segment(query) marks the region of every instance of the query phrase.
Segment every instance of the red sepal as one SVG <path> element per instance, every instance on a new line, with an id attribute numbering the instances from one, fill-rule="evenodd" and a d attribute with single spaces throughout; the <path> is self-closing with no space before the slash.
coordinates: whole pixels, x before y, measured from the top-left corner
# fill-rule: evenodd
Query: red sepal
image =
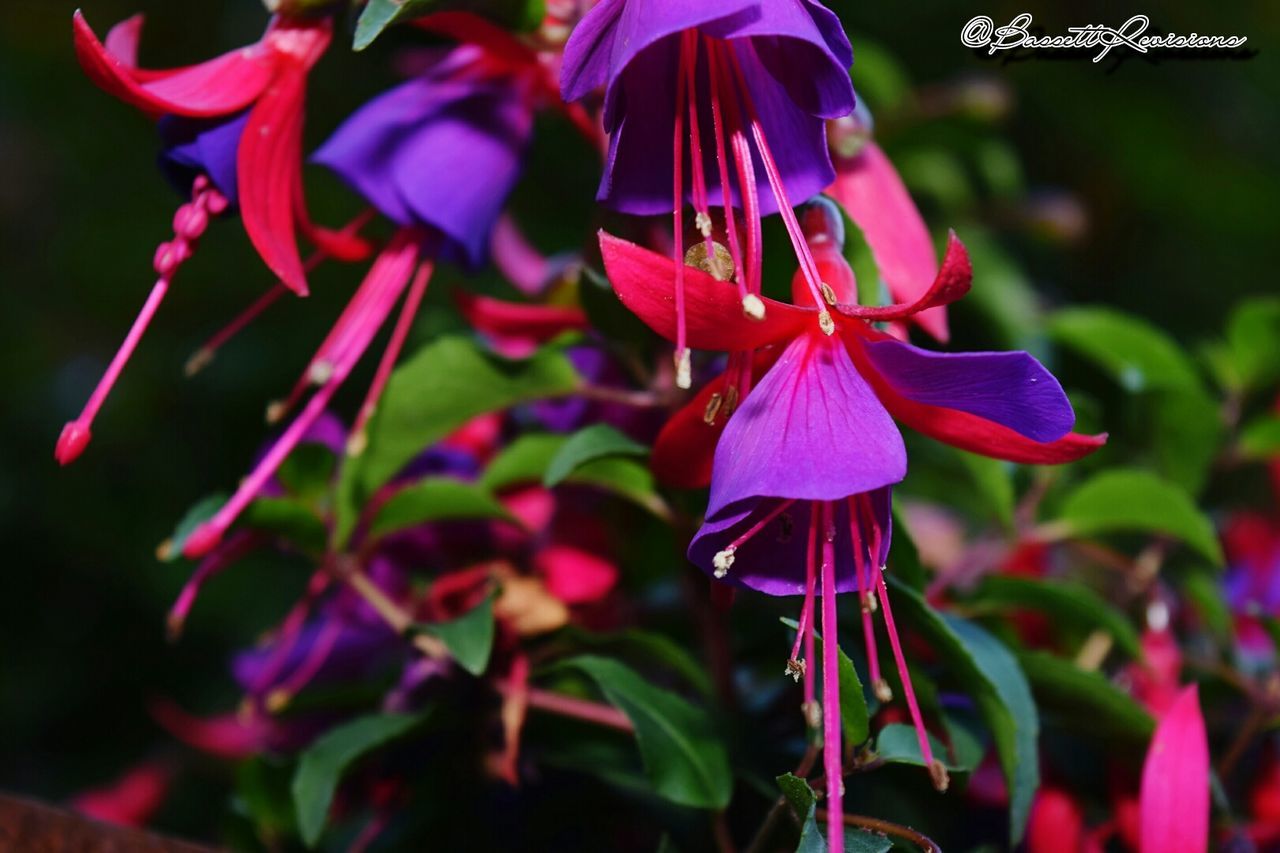
<path id="1" fill-rule="evenodd" d="M 738 292 L 734 286 L 695 268 L 686 266 L 684 270 L 687 344 L 692 348 L 721 351 L 756 349 L 793 338 L 806 328 L 817 324 L 816 311 L 764 298 L 766 313 L 763 320 L 755 321 L 744 317 Z M 675 268 L 672 259 L 600 230 L 599 240 L 607 276 L 620 300 L 655 332 L 671 341 L 676 341 Z"/>
<path id="2" fill-rule="evenodd" d="M 585 313 L 578 308 L 511 302 L 485 296 L 477 296 L 462 290 L 455 290 L 453 297 L 461 313 L 476 330 L 497 337 L 517 337 L 543 343 L 567 331 L 587 329 L 588 325 Z"/>
<path id="3" fill-rule="evenodd" d="M 901 320 L 931 308 L 948 305 L 961 299 L 969 292 L 972 282 L 972 266 L 967 250 L 954 232 L 950 230 L 945 256 L 934 282 L 924 294 L 914 302 L 881 306 L 837 305 L 835 309 L 843 315 L 870 321 Z"/>

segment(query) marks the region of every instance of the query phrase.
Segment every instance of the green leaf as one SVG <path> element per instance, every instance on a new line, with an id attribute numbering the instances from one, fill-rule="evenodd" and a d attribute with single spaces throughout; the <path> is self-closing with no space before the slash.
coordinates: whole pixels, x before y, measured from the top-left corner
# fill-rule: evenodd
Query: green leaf
<path id="1" fill-rule="evenodd" d="M 487 597 L 481 604 L 457 619 L 446 622 L 414 625 L 414 629 L 433 635 L 442 641 L 456 661 L 471 674 L 481 676 L 487 668 L 493 645 L 495 630 L 492 597 Z"/>
<path id="2" fill-rule="evenodd" d="M 1098 474 L 1080 485 L 1065 497 L 1058 517 L 1070 535 L 1083 536 L 1124 531 L 1132 531 L 1164 535 L 1183 541 L 1218 566 L 1223 565 L 1223 554 L 1212 524 L 1181 488 L 1149 472 L 1136 469 L 1112 469 Z"/>
<path id="3" fill-rule="evenodd" d="M 717 727 L 708 714 L 667 690 L 653 686 L 628 667 L 610 659 L 584 654 L 564 661 L 557 666 L 577 668 L 592 679 L 609 702 L 623 711 L 633 724 L 643 764 L 656 792 L 671 801 L 696 808 L 719 809 L 726 806 L 732 793 L 733 781 L 725 749 L 717 734 Z"/>
<path id="4" fill-rule="evenodd" d="M 816 796 L 806 780 L 788 773 L 775 778 L 796 820 L 802 826 L 795 853 L 826 853 L 827 845 L 817 825 L 815 817 L 816 805 Z"/>
<path id="5" fill-rule="evenodd" d="M 842 728 L 845 739 L 849 745 L 860 744 L 869 738 L 869 712 L 863 686 L 851 660 L 837 644 L 839 689 L 840 695 Z M 821 634 L 815 631 L 815 653 L 820 661 L 823 657 Z M 788 618 L 781 618 L 782 622 L 793 630 L 798 630 L 798 623 Z M 818 661 L 805 662 L 810 666 L 818 666 Z"/>
<path id="6" fill-rule="evenodd" d="M 644 456 L 648 454 L 648 448 L 634 441 L 611 426 L 601 423 L 583 428 L 567 438 L 548 464 L 543 480 L 546 487 L 553 487 L 563 481 L 575 471 L 588 463 L 598 459 L 621 456 Z"/>
<path id="7" fill-rule="evenodd" d="M 545 11 L 543 0 L 368 0 L 357 22 L 353 40 L 353 50 L 363 50 L 379 37 L 388 26 L 431 13 L 456 10 L 468 11 L 491 19 L 510 28 L 521 30 L 533 29 L 542 19 Z"/>
<path id="8" fill-rule="evenodd" d="M 450 520 L 481 519 L 500 519 L 517 523 L 500 502 L 483 487 L 447 477 L 438 477 L 422 480 L 395 493 L 378 511 L 371 525 L 370 536 L 375 538 L 422 524 Z"/>
<path id="9" fill-rule="evenodd" d="M 878 758 L 887 763 L 907 764 L 922 767 L 926 766 L 915 729 L 911 724 L 893 723 L 883 727 L 877 735 L 875 743 L 875 752 Z M 949 760 L 947 747 L 930 733 L 929 738 L 930 746 L 936 758 L 943 761 L 952 772 L 968 772 L 972 767 L 952 765 Z"/>
<path id="10" fill-rule="evenodd" d="M 972 602 L 1004 609 L 1016 607 L 1041 611 L 1054 618 L 1090 628 L 1099 628 L 1109 633 L 1120 648 L 1133 657 L 1141 655 L 1138 633 L 1126 617 L 1084 584 L 1066 581 L 1046 581 L 1010 576 L 992 576 L 985 579 L 973 595 Z"/>
<path id="11" fill-rule="evenodd" d="M 314 553 L 324 551 L 328 533 L 325 523 L 309 506 L 294 498 L 258 497 L 246 509 L 242 519 L 243 523 L 252 528 L 273 534 L 291 543 L 302 550 Z"/>
<path id="12" fill-rule="evenodd" d="M 1044 707 L 1060 713 L 1061 721 L 1095 737 L 1106 736 L 1129 739 L 1144 745 L 1154 731 L 1154 721 L 1145 709 L 1128 694 L 1122 691 L 1097 672 L 1083 670 L 1072 662 L 1044 652 L 1031 651 L 1020 654 L 1019 658 L 1037 699 Z"/>
<path id="13" fill-rule="evenodd" d="M 644 345 L 654 340 L 654 334 L 641 320 L 624 306 L 617 296 L 611 284 L 603 273 L 589 266 L 584 266 L 579 281 L 579 299 L 592 327 L 613 343 L 620 343 L 636 346 Z"/>
<path id="14" fill-rule="evenodd" d="M 670 520 L 671 511 L 656 491 L 653 477 L 647 466 L 634 460 L 620 457 L 608 457 L 588 461 L 571 472 L 560 484 L 591 486 L 629 500 L 663 520 Z M 528 434 L 519 438 L 493 460 L 479 480 L 483 486 L 495 492 L 514 485 L 542 481 L 551 463 L 568 440 L 565 436 L 546 434 Z"/>
<path id="15" fill-rule="evenodd" d="M 368 445 L 363 454 L 346 459 L 341 477 L 337 541 L 344 542 L 354 525 L 357 511 L 366 497 L 392 477 L 424 447 L 430 446 L 478 415 L 507 408 L 526 401 L 570 394 L 581 381 L 564 351 L 545 346 L 528 359 L 512 361 L 488 353 L 465 337 L 443 337 L 424 347 L 394 371 L 369 427 Z"/>
<path id="16" fill-rule="evenodd" d="M 291 451 L 277 470 L 276 477 L 291 495 L 309 502 L 317 501 L 327 493 L 337 464 L 337 456 L 328 446 L 314 442 L 303 442 Z"/>
<path id="17" fill-rule="evenodd" d="M 1039 720 L 1026 679 L 1013 656 L 999 641 L 972 622 L 935 612 L 919 593 L 893 578 L 888 579 L 893 588 L 892 603 L 904 621 L 914 626 L 941 658 L 951 676 L 975 701 L 985 723 L 992 733 L 1004 775 L 1010 791 L 1010 843 L 1015 846 L 1021 839 L 1039 778 L 1037 741 L 1039 729 Z"/>
<path id="18" fill-rule="evenodd" d="M 177 524 L 172 534 L 156 552 L 163 562 L 173 562 L 180 557 L 188 539 L 200 525 L 212 518 L 226 502 L 228 498 L 226 494 L 218 493 L 203 497 L 187 510 Z"/>
<path id="19" fill-rule="evenodd" d="M 907 585 L 917 590 L 922 590 L 926 582 L 926 572 L 920 560 L 919 553 L 910 530 L 903 519 L 895 496 L 892 514 L 893 533 L 889 558 L 889 565 L 895 577 Z"/>
<path id="20" fill-rule="evenodd" d="M 1003 461 L 958 450 L 956 454 L 972 479 L 974 484 L 996 520 L 1007 529 L 1012 529 L 1015 500 L 1015 495 L 1012 477 L 1012 464 Z"/>
<path id="21" fill-rule="evenodd" d="M 1234 634 L 1234 618 L 1224 597 L 1217 573 L 1211 570 L 1195 569 L 1184 573 L 1181 582 L 1181 590 L 1221 644 L 1230 647 Z"/>
<path id="22" fill-rule="evenodd" d="M 1161 388 L 1199 390 L 1202 386 L 1193 364 L 1178 344 L 1163 332 L 1141 319 L 1111 309 L 1099 307 L 1079 307 L 1057 311 L 1049 318 L 1047 329 L 1050 335 L 1109 372 L 1118 384 L 1132 392 Z"/>
<path id="23" fill-rule="evenodd" d="M 1234 364 L 1246 388 L 1258 388 L 1280 377 L 1280 297 L 1263 297 L 1242 302 L 1234 309 L 1228 324 L 1227 337 Z"/>
<path id="24" fill-rule="evenodd" d="M 665 664 L 675 671 L 702 694 L 710 696 L 712 692 L 712 684 L 704 666 L 692 658 L 685 648 L 666 635 L 635 629 L 609 634 L 597 634 L 569 624 L 564 630 L 565 635 L 583 646 L 600 649 L 611 649 L 621 656 L 626 656 L 626 652 L 634 652 L 654 662 Z"/>
<path id="25" fill-rule="evenodd" d="M 404 734 L 424 719 L 424 715 L 376 714 L 359 718 L 332 729 L 312 743 L 302 754 L 292 784 L 292 794 L 301 836 L 307 847 L 314 847 L 319 840 L 325 824 L 332 799 L 343 773 L 353 761 L 376 748 Z"/>
<path id="26" fill-rule="evenodd" d="M 1240 455 L 1247 459 L 1256 460 L 1265 460 L 1280 456 L 1280 417 L 1272 415 L 1265 415 L 1252 420 L 1242 428 L 1238 441 L 1238 448 Z"/>
<path id="27" fill-rule="evenodd" d="M 1181 486 L 1190 494 L 1197 494 L 1203 486 L 1210 467 L 1217 455 L 1225 433 L 1225 429 L 1217 402 L 1207 394 L 1198 390 L 1172 390 L 1159 393 L 1152 400 L 1152 444 L 1159 470 L 1164 476 Z"/>

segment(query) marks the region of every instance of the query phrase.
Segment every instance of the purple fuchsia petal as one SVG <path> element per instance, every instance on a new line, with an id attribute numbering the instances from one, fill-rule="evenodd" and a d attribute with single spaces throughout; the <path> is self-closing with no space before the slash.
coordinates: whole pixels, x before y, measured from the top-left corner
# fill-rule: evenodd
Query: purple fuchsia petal
<path id="1" fill-rule="evenodd" d="M 1209 755 L 1204 721 L 1200 711 L 1197 687 L 1193 684 L 1183 690 L 1174 704 L 1159 722 L 1144 763 L 1140 793 L 1140 853 L 1201 853 L 1208 849 L 1210 800 Z"/>
<path id="2" fill-rule="evenodd" d="M 387 217 L 399 223 L 432 225 L 448 237 L 456 255 L 470 265 L 481 266 L 487 255 L 490 234 L 520 170 L 532 127 L 532 111 L 514 87 L 504 82 L 486 82 L 449 78 L 462 60 L 477 56 L 473 48 L 458 48 L 428 74 L 389 90 L 354 113 L 316 153 L 313 159 L 334 171 Z"/>
<path id="3" fill-rule="evenodd" d="M 943 353 L 928 351 L 893 339 L 867 344 L 867 354 L 872 365 L 899 395 L 921 404 L 964 411 L 1004 426 L 1037 442 L 1052 442 L 1066 435 L 1074 424 L 1074 412 L 1059 383 L 1035 358 L 1024 352 Z"/>
<path id="4" fill-rule="evenodd" d="M 801 595 L 805 593 L 808 532 L 811 521 L 812 503 L 797 501 L 766 524 L 748 540 L 734 549 L 734 562 L 723 580 L 774 596 Z M 709 574 L 713 574 L 715 556 L 774 511 L 781 502 L 775 499 L 760 498 L 739 503 L 705 522 L 692 540 L 688 552 L 689 560 Z M 841 594 L 858 590 L 856 567 L 849 535 L 850 517 L 847 501 L 841 500 L 834 507 L 834 521 L 837 532 L 836 569 L 836 590 Z M 891 537 L 891 486 L 875 489 L 869 496 L 880 536 L 881 546 L 877 554 L 866 553 L 867 564 L 876 570 L 886 561 Z M 864 523 L 860 538 L 867 550 L 875 539 L 874 532 Z"/>
<path id="5" fill-rule="evenodd" d="M 834 501 L 901 481 L 906 471 L 906 455 L 901 435 L 876 395 L 857 371 L 838 336 L 825 336 L 815 331 L 796 338 L 729 421 L 716 449 L 707 515 L 714 520 L 726 512 L 737 512 L 736 503 L 765 497 Z"/>
<path id="6" fill-rule="evenodd" d="M 180 193 L 188 195 L 195 176 L 205 174 L 234 207 L 237 203 L 237 151 L 241 136 L 248 120 L 248 111 L 225 119 L 193 119 L 172 115 L 162 118 L 158 126 L 163 146 L 160 158 L 161 169 Z"/>

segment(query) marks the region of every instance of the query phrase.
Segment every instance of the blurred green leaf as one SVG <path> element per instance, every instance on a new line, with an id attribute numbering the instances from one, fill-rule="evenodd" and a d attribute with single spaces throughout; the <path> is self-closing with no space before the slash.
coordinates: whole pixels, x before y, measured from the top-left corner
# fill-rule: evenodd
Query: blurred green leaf
<path id="1" fill-rule="evenodd" d="M 634 314 L 622 304 L 605 275 L 589 266 L 583 266 L 579 284 L 579 299 L 592 327 L 612 342 L 639 345 L 647 344 L 654 339 L 654 333 Z"/>
<path id="2" fill-rule="evenodd" d="M 1130 391 L 1140 391 L 1163 388 L 1200 390 L 1201 383 L 1193 364 L 1179 345 L 1164 333 L 1140 318 L 1105 307 L 1081 307 L 1060 310 L 1050 316 L 1047 326 L 1049 333 L 1063 344 L 1075 350 L 1109 372 L 1118 384 Z"/>
<path id="3" fill-rule="evenodd" d="M 1126 617 L 1085 585 L 1069 581 L 1052 581 L 1002 575 L 994 575 L 986 578 L 973 594 L 971 600 L 975 603 L 1006 609 L 1012 607 L 1032 609 L 1043 612 L 1054 619 L 1103 630 L 1110 634 L 1118 646 L 1131 656 L 1137 657 L 1141 654 L 1138 633 Z"/>
<path id="4" fill-rule="evenodd" d="M 471 340 L 456 336 L 440 338 L 421 349 L 393 372 L 368 432 L 368 446 L 360 457 L 348 457 L 342 469 L 336 541 L 344 542 L 355 522 L 357 510 L 365 498 L 423 450 L 478 415 L 501 410 L 522 402 L 572 393 L 581 380 L 564 352 L 553 347 L 544 347 L 525 360 L 507 360 L 486 352 Z"/>
<path id="5" fill-rule="evenodd" d="M 1225 429 L 1217 402 L 1202 391 L 1189 389 L 1164 391 L 1154 395 L 1151 401 L 1154 413 L 1152 442 L 1160 472 L 1169 479 L 1178 484 L 1194 495 L 1202 489 L 1210 467 L 1217 455 L 1225 433 Z"/>
<path id="6" fill-rule="evenodd" d="M 447 648 L 456 661 L 466 670 L 476 676 L 482 675 L 487 668 L 493 645 L 495 630 L 493 600 L 491 596 L 464 615 L 451 621 L 426 624 L 414 624 L 413 629 L 437 637 Z"/>
<path id="7" fill-rule="evenodd" d="M 917 590 L 923 590 L 926 580 L 926 572 L 920 560 L 918 549 L 908 527 L 903 521 L 895 495 L 892 518 L 893 534 L 890 547 L 889 564 L 895 577 L 900 581 Z"/>
<path id="8" fill-rule="evenodd" d="M 314 847 L 322 834 L 332 799 L 342 775 L 350 764 L 363 755 L 404 734 L 422 721 L 426 715 L 375 714 L 356 719 L 332 729 L 313 742 L 302 754 L 292 784 L 293 803 L 297 813 L 299 830 L 305 845 Z"/>
<path id="9" fill-rule="evenodd" d="M 1198 568 L 1183 573 L 1181 580 L 1182 590 L 1211 631 L 1224 646 L 1230 646 L 1234 634 L 1234 620 L 1222 590 L 1217 573 L 1212 570 Z"/>
<path id="10" fill-rule="evenodd" d="M 850 659 L 837 643 L 839 689 L 840 695 L 842 728 L 845 739 L 850 746 L 864 742 L 869 736 L 869 712 L 864 689 L 855 667 Z M 822 659 L 822 635 L 815 631 L 815 650 L 818 660 L 805 662 L 807 666 L 817 667 Z M 781 622 L 793 630 L 798 630 L 799 625 L 796 621 L 782 617 Z"/>
<path id="11" fill-rule="evenodd" d="M 667 690 L 650 685 L 639 674 L 622 664 L 606 658 L 584 655 L 560 662 L 557 667 L 573 667 L 583 672 L 595 682 L 608 701 L 624 712 L 633 724 L 643 763 L 656 792 L 671 801 L 696 808 L 717 809 L 726 807 L 732 793 L 733 779 L 724 747 L 717 734 L 717 728 L 708 714 Z"/>
<path id="12" fill-rule="evenodd" d="M 1013 466 L 1009 463 L 988 457 L 962 451 L 956 451 L 956 455 L 970 475 L 979 494 L 995 519 L 1008 530 L 1012 528 L 1015 503 L 1015 492 L 1012 478 Z"/>
<path id="13" fill-rule="evenodd" d="M 337 462 L 337 456 L 328 446 L 314 442 L 303 442 L 291 451 L 277 470 L 276 477 L 290 494 L 309 503 L 317 501 L 328 493 Z"/>
<path id="14" fill-rule="evenodd" d="M 827 841 L 816 820 L 816 796 L 806 780 L 787 773 L 776 779 L 786 801 L 801 829 L 796 853 L 825 853 L 828 848 Z M 846 826 L 844 833 L 845 850 L 851 853 L 884 853 L 892 848 L 892 841 L 886 836 Z"/>
<path id="15" fill-rule="evenodd" d="M 600 423 L 585 427 L 568 437 L 548 463 L 543 479 L 544 485 L 553 487 L 566 479 L 576 470 L 597 459 L 621 456 L 644 456 L 648 454 L 648 448 L 636 442 L 607 424 Z"/>
<path id="16" fill-rule="evenodd" d="M 685 648 L 666 635 L 637 629 L 633 629 L 609 634 L 597 634 L 570 624 L 563 632 L 575 642 L 588 647 L 614 650 L 619 656 L 629 652 L 635 652 L 654 662 L 665 664 L 675 671 L 702 694 L 711 696 L 712 686 L 705 667 L 693 658 Z"/>
<path id="17" fill-rule="evenodd" d="M 541 21 L 545 12 L 543 0 L 368 0 L 357 21 L 353 41 L 353 50 L 363 50 L 379 37 L 388 26 L 432 13 L 447 11 L 468 11 L 491 19 L 505 26 L 521 30 L 533 29 Z"/>
<path id="18" fill-rule="evenodd" d="M 1078 486 L 1065 497 L 1057 518 L 1065 525 L 1070 535 L 1083 536 L 1124 531 L 1134 531 L 1164 535 L 1183 541 L 1218 566 L 1223 565 L 1223 554 L 1212 524 L 1199 510 L 1183 489 L 1149 472 L 1136 469 L 1112 469 L 1098 474 Z"/>
<path id="19" fill-rule="evenodd" d="M 1265 460 L 1280 456 L 1280 416 L 1266 415 L 1253 419 L 1242 428 L 1238 441 L 1238 452 L 1245 458 L 1253 460 Z"/>
<path id="20" fill-rule="evenodd" d="M 187 541 L 199 526 L 213 517 L 228 499 L 227 494 L 217 493 L 202 498 L 189 508 L 176 525 L 173 533 L 158 550 L 158 554 L 164 562 L 173 562 L 180 557 Z"/>
<path id="21" fill-rule="evenodd" d="M 317 553 L 324 551 L 328 533 L 325 523 L 312 508 L 294 498 L 258 497 L 246 508 L 242 520 L 245 525 L 277 536 L 308 552 Z"/>
<path id="22" fill-rule="evenodd" d="M 857 61 L 852 73 L 853 83 L 860 97 L 864 95 L 876 110 L 896 109 L 902 107 L 911 95 L 911 82 L 900 61 L 882 45 L 856 36 L 853 40 Z"/>
<path id="23" fill-rule="evenodd" d="M 234 807 L 249 816 L 257 826 L 270 832 L 292 835 L 297 832 L 296 817 L 290 792 L 290 783 L 293 773 L 292 765 L 279 759 L 263 756 L 253 756 L 242 762 L 235 770 L 235 800 Z"/>
<path id="24" fill-rule="evenodd" d="M 1154 722 L 1149 713 L 1135 700 L 1097 672 L 1083 670 L 1070 661 L 1045 652 L 1029 651 L 1020 654 L 1019 658 L 1037 699 L 1045 708 L 1060 712 L 1061 721 L 1089 734 L 1105 734 L 1145 743 L 1154 730 Z"/>
<path id="25" fill-rule="evenodd" d="M 434 477 L 417 482 L 395 493 L 378 511 L 371 525 L 370 536 L 375 538 L 418 525 L 448 520 L 485 519 L 499 519 L 518 524 L 518 522 L 493 495 L 481 486 L 446 477 Z"/>
<path id="26" fill-rule="evenodd" d="M 1227 330 L 1227 338 L 1235 367 L 1245 387 L 1252 389 L 1269 383 L 1280 377 L 1280 297 L 1263 297 L 1242 302 L 1235 307 L 1229 320 Z"/>
<path id="27" fill-rule="evenodd" d="M 893 590 L 892 603 L 903 619 L 921 633 L 941 659 L 952 677 L 975 701 L 985 723 L 992 732 L 1010 795 L 1010 840 L 1015 845 L 1022 839 L 1032 799 L 1039 784 L 1038 747 L 1039 720 L 1026 679 L 1013 656 L 1005 646 L 977 625 L 956 617 L 939 614 L 916 592 L 893 578 L 888 578 Z"/>

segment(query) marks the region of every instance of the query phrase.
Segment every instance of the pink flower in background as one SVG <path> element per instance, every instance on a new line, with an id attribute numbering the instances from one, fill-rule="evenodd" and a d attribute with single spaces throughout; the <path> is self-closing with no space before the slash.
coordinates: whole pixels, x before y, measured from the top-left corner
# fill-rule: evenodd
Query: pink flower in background
<path id="1" fill-rule="evenodd" d="M 1207 738 L 1196 685 L 1185 688 L 1160 718 L 1143 766 L 1140 799 L 1140 853 L 1201 853 L 1208 849 L 1210 800 L 1209 758 Z"/>

